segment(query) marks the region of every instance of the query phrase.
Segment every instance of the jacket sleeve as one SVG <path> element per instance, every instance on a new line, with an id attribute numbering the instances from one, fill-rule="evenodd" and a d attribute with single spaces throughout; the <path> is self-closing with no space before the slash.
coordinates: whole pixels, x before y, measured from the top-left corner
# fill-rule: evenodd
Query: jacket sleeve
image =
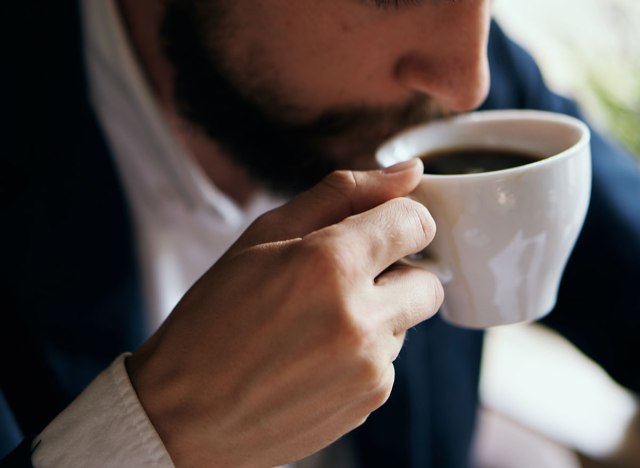
<path id="1" fill-rule="evenodd" d="M 31 445 L 33 437 L 26 438 L 11 452 L 7 456 L 0 460 L 0 468 L 33 468 L 31 457 Z"/>
<path id="2" fill-rule="evenodd" d="M 640 391 L 640 374 L 637 370 L 638 338 L 640 327 L 640 167 L 637 160 L 626 150 L 591 127 L 593 176 L 591 201 L 583 230 L 578 240 L 564 274 L 556 306 L 543 323 L 557 330 L 603 367 L 618 382 L 636 392 Z M 564 113 L 586 120 L 573 101 L 553 93 L 546 87 L 541 74 L 531 57 L 521 48 L 508 39 L 497 25 L 493 23 L 490 40 L 490 56 L 492 87 L 484 108 L 530 108 Z"/>

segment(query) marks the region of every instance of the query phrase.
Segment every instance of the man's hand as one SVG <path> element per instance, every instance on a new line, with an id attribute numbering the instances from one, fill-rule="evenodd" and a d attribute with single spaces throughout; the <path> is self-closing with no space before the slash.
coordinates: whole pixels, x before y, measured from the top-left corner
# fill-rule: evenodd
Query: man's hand
<path id="1" fill-rule="evenodd" d="M 318 185 L 282 207 L 260 217 L 204 276 L 192 287 L 157 333 L 137 352 L 128 359 L 128 369 L 143 406 L 177 466 L 274 466 L 298 460 L 320 449 L 358 426 L 389 397 L 394 378 L 393 362 L 400 351 L 406 330 L 435 314 L 443 299 L 442 287 L 436 277 L 427 271 L 396 263 L 405 256 L 423 249 L 432 240 L 436 226 L 425 207 L 404 197 L 415 188 L 421 176 L 421 163 L 416 160 L 386 171 L 332 173 Z"/>

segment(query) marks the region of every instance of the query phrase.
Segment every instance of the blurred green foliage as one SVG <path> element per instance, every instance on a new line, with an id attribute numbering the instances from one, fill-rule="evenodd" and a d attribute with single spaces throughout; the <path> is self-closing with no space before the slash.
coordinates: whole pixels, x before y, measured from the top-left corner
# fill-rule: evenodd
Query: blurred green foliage
<path id="1" fill-rule="evenodd" d="M 636 88 L 623 100 L 611 90 L 604 86 L 602 81 L 597 79 L 591 79 L 591 89 L 597 102 L 602 119 L 609 130 L 640 158 L 640 69 L 634 76 L 639 77 Z"/>

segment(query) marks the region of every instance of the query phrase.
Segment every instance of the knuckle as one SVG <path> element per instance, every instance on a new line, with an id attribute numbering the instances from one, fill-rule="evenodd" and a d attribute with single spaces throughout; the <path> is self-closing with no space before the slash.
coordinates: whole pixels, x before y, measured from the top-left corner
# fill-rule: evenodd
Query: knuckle
<path id="1" fill-rule="evenodd" d="M 355 372 L 355 379 L 361 386 L 369 388 L 377 382 L 381 374 L 382 368 L 374 350 L 378 348 L 378 338 L 375 326 L 357 315 L 351 307 L 345 307 L 338 311 L 334 320 L 337 329 L 335 335 L 340 344 L 340 348 L 346 356 L 350 356 L 353 360 Z"/>
<path id="2" fill-rule="evenodd" d="M 346 243 L 341 242 L 340 228 L 336 225 L 319 232 L 307 236 L 301 244 L 307 264 L 316 271 L 320 278 L 328 278 L 342 277 L 347 274 L 353 263 L 352 252 L 347 247 Z"/>
<path id="3" fill-rule="evenodd" d="M 380 390 L 385 371 L 385 367 L 380 360 L 372 357 L 368 357 L 361 360 L 360 369 L 359 375 L 360 375 L 364 390 L 368 393 L 375 394 Z"/>
<path id="4" fill-rule="evenodd" d="M 374 386 L 373 385 L 368 395 L 368 402 L 372 410 L 380 407 L 387 401 L 392 391 L 394 380 L 394 370 L 393 365 L 386 364 L 388 365 L 383 369 L 380 377 Z"/>
<path id="5" fill-rule="evenodd" d="M 341 339 L 341 355 L 350 356 L 352 361 L 352 387 L 355 394 L 359 395 L 367 409 L 371 411 L 382 405 L 389 397 L 394 380 L 393 367 L 385 353 L 379 352 L 380 346 L 380 335 L 374 324 L 370 324 L 367 320 L 357 318 L 352 314 L 346 314 L 342 316 Z"/>
<path id="6" fill-rule="evenodd" d="M 350 170 L 338 170 L 332 172 L 320 181 L 319 187 L 331 197 L 335 197 L 342 202 L 346 202 L 352 212 L 354 211 L 352 196 L 358 189 L 358 181 L 354 172 Z"/>
<path id="7" fill-rule="evenodd" d="M 419 202 L 406 198 L 400 198 L 393 201 L 398 205 L 394 207 L 403 217 L 412 228 L 410 232 L 414 233 L 415 237 L 416 251 L 420 250 L 427 246 L 434 238 L 436 231 L 436 223 L 426 207 Z"/>
<path id="8" fill-rule="evenodd" d="M 350 193 L 357 189 L 358 184 L 354 172 L 350 170 L 339 170 L 331 172 L 320 183 L 327 188 L 346 194 Z"/>
<path id="9" fill-rule="evenodd" d="M 392 371 L 386 373 L 392 377 L 387 379 L 372 391 L 366 394 L 359 402 L 359 411 L 360 415 L 354 421 L 354 427 L 358 427 L 364 424 L 368 419 L 371 413 L 383 405 L 389 398 L 392 390 L 393 382 L 393 367 Z"/>
<path id="10" fill-rule="evenodd" d="M 370 351 L 375 345 L 376 338 L 373 324 L 361 318 L 354 312 L 353 308 L 347 306 L 340 312 L 338 321 L 340 328 L 340 336 L 343 341 L 348 347 L 350 353 L 358 358 L 360 362 L 366 363 L 370 357 Z"/>
<path id="11" fill-rule="evenodd" d="M 389 363 L 388 359 L 382 357 L 380 353 L 376 352 L 377 347 L 369 337 L 361 337 L 358 342 L 358 347 L 352 351 L 356 359 L 355 371 L 356 381 L 361 393 L 365 395 L 374 395 L 385 388 L 385 377 Z"/>
<path id="12" fill-rule="evenodd" d="M 369 417 L 371 413 L 371 411 L 366 411 L 366 414 L 362 416 L 358 419 L 355 421 L 354 428 L 356 428 L 361 426 L 365 424 Z"/>

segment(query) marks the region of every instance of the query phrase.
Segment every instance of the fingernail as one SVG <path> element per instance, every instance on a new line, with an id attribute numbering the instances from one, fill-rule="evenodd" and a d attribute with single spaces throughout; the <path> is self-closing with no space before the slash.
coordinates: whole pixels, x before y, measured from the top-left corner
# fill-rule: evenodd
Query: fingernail
<path id="1" fill-rule="evenodd" d="M 395 164 L 391 166 L 384 168 L 383 171 L 386 174 L 394 174 L 415 169 L 420 160 L 418 158 L 414 158 L 409 160 Z"/>

